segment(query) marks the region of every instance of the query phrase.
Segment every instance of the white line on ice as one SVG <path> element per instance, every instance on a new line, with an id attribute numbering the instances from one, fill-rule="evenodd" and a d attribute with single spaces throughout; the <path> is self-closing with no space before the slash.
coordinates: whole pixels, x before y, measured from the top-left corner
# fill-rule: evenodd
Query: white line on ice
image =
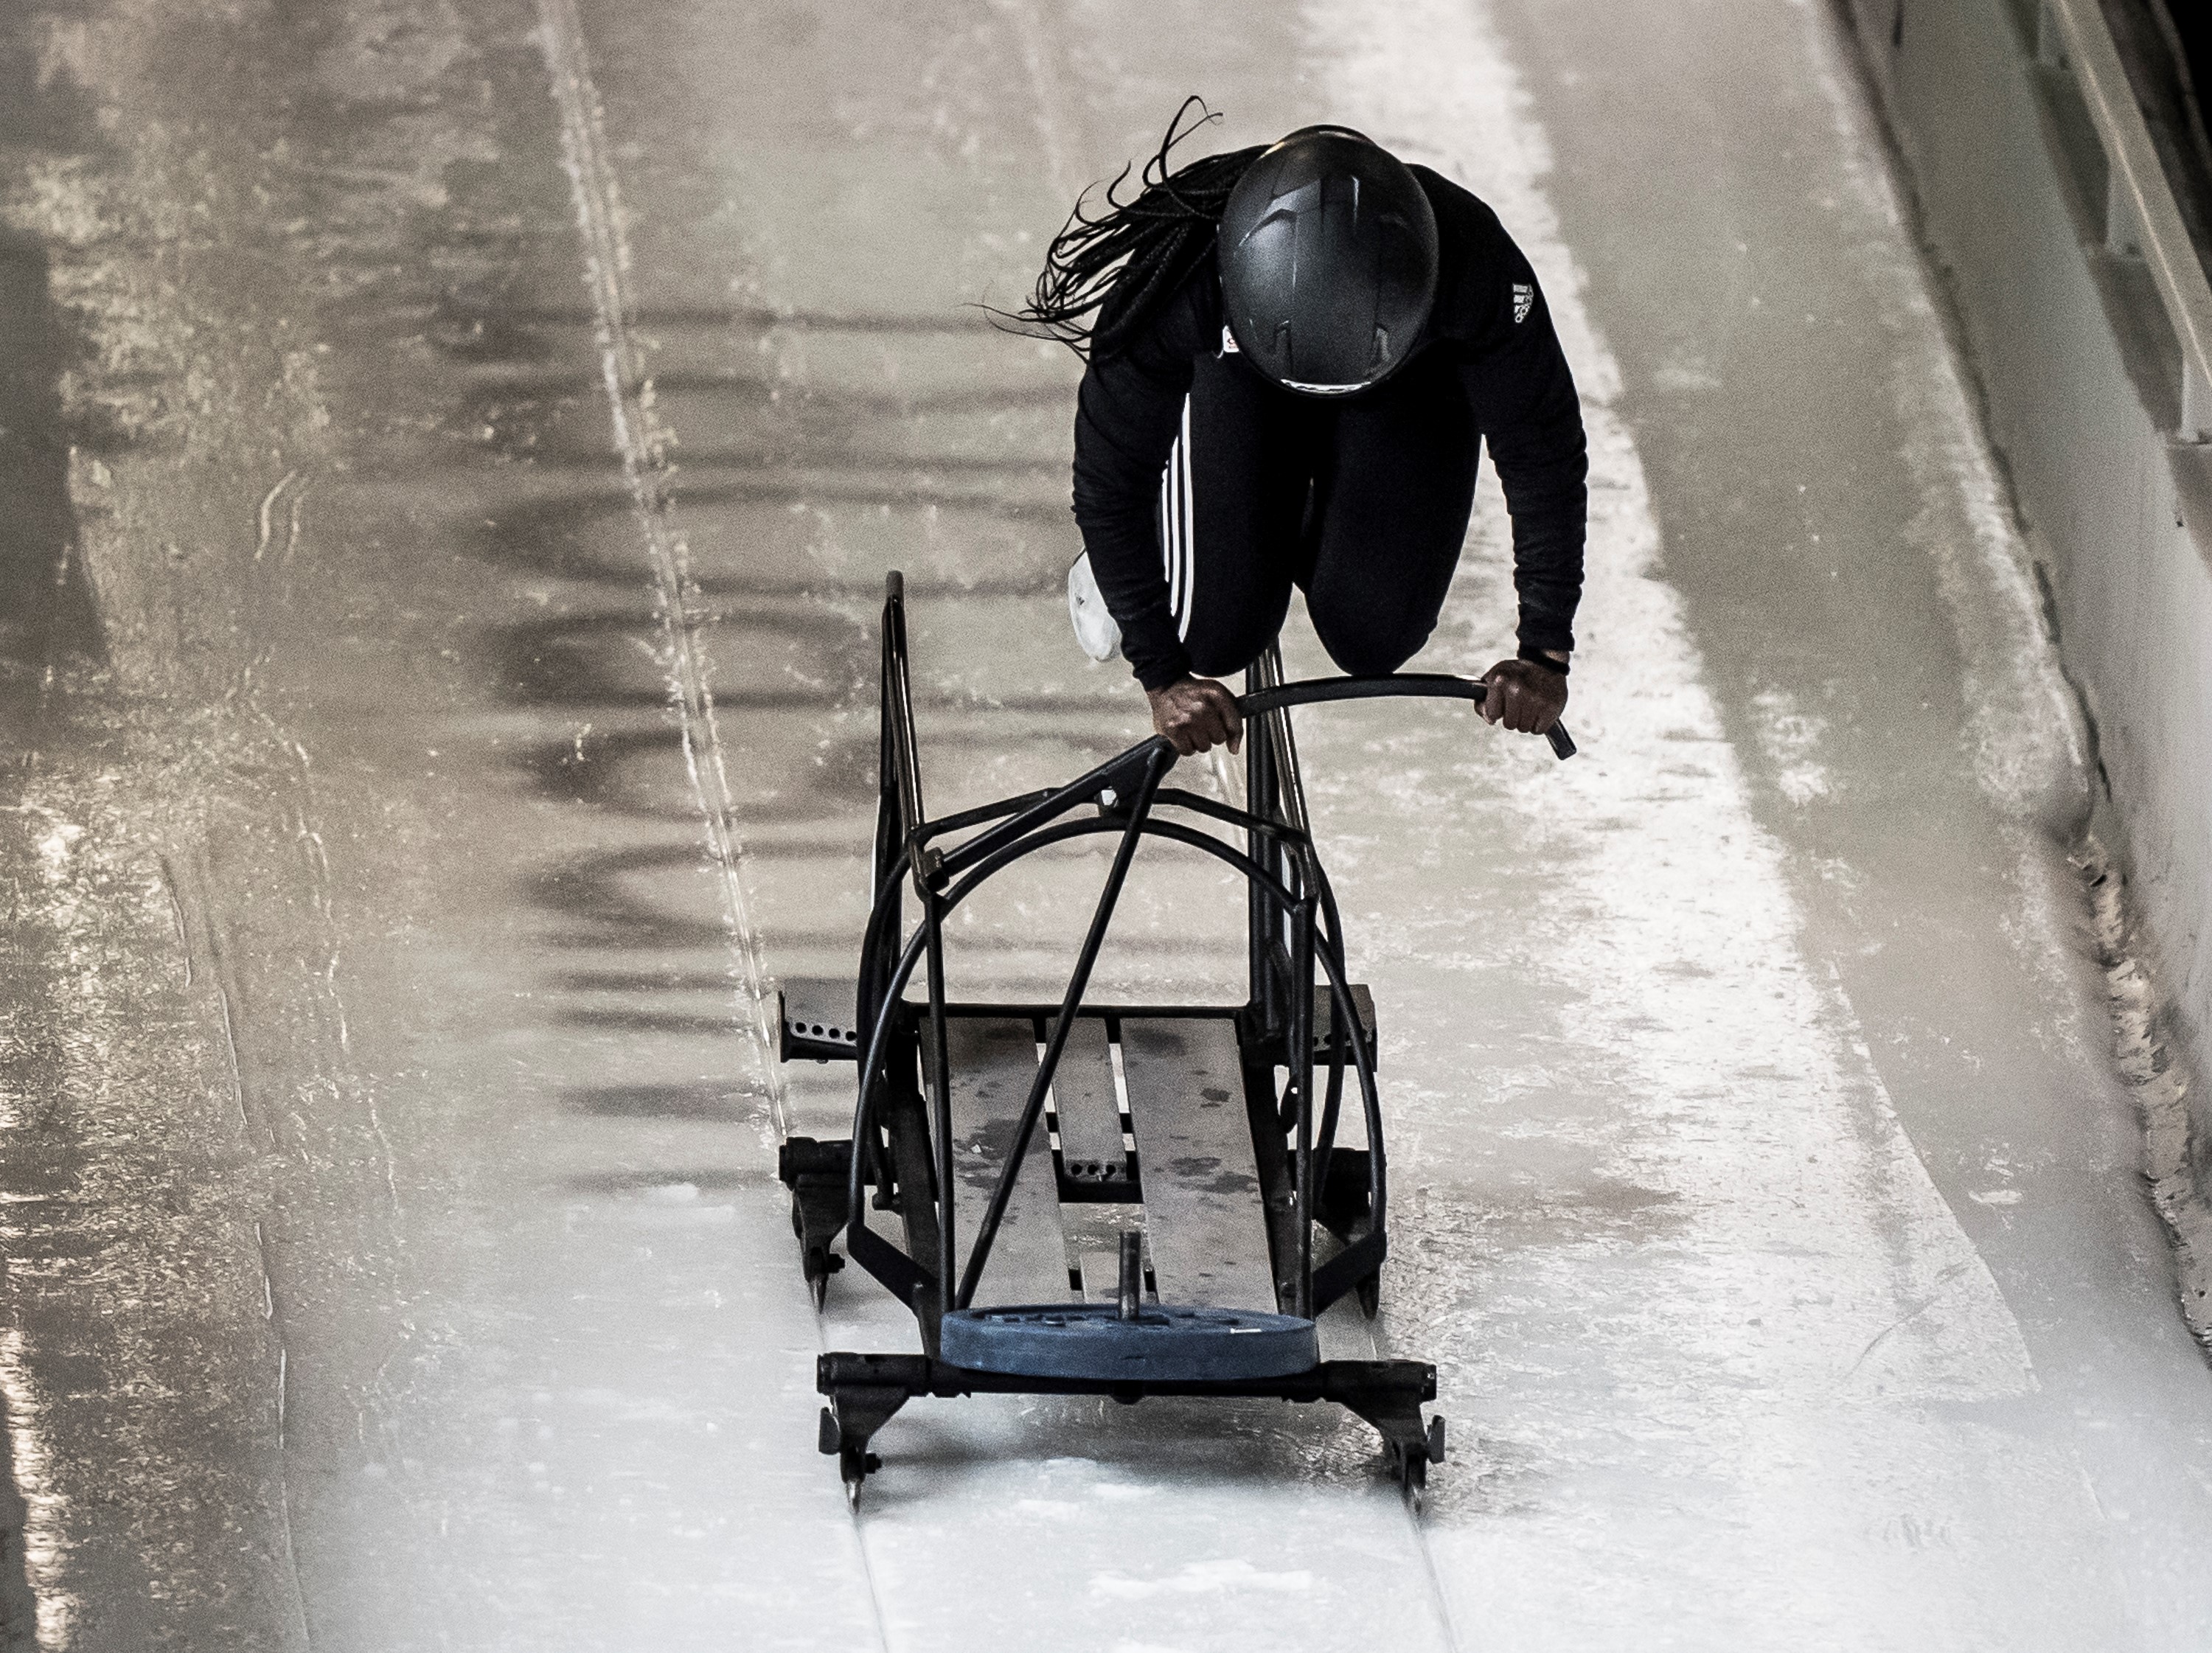
<path id="1" fill-rule="evenodd" d="M 617 446 L 651 556 L 658 609 L 666 641 L 671 692 L 678 713 L 687 772 L 720 878 L 732 946 L 746 997 L 760 1080 L 779 1137 L 786 1126 L 781 1075 L 771 1054 L 777 1046 L 769 1014 L 758 936 L 750 918 L 742 847 L 732 830 L 733 803 L 694 614 L 697 589 L 690 570 L 687 546 L 674 526 L 665 455 L 671 443 L 653 408 L 652 387 L 629 325 L 634 308 L 626 278 L 631 262 L 617 183 L 608 156 L 600 104 L 591 78 L 581 27 L 572 0 L 539 0 L 540 38 L 562 118 L 562 138 L 595 311 L 595 328 Z"/>
<path id="2" fill-rule="evenodd" d="M 602 124 L 600 101 L 592 83 L 580 25 L 572 0 L 539 0 L 540 36 L 562 116 L 563 147 L 592 292 L 602 365 L 617 447 L 651 554 L 659 612 L 668 644 L 689 777 L 720 872 L 728 926 L 750 1003 L 756 1052 L 778 1136 L 786 1127 L 781 1073 L 772 1056 L 776 1044 L 767 1019 L 765 982 L 732 822 L 732 799 L 690 610 L 696 593 L 683 540 L 673 530 L 663 459 L 667 435 L 657 428 L 647 382 L 627 323 L 632 308 L 624 278 L 631 262 Z M 878 1644 L 888 1651 L 889 1638 L 870 1560 L 856 1522 L 852 1543 Z"/>

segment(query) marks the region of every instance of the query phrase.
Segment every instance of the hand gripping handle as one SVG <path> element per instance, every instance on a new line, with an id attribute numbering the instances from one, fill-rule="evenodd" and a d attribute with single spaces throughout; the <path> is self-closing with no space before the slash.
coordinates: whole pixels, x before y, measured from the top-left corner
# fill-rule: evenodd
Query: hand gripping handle
<path id="1" fill-rule="evenodd" d="M 1386 697 L 1460 698 L 1480 704 L 1486 693 L 1483 682 L 1445 674 L 1409 673 L 1372 677 L 1347 677 L 1304 680 L 1256 690 L 1238 698 L 1239 708 L 1248 717 L 1278 709 L 1327 702 Z M 1578 750 L 1563 724 L 1556 721 L 1545 735 L 1557 757 L 1564 762 Z"/>

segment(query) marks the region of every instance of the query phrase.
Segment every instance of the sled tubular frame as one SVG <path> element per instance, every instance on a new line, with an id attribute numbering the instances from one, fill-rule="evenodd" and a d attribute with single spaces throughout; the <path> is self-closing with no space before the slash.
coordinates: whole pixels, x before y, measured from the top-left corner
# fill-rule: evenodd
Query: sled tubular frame
<path id="1" fill-rule="evenodd" d="M 1242 806 L 1165 784 L 1177 755 L 1157 735 L 1103 761 L 1077 779 L 931 819 L 925 806 L 901 575 L 891 574 L 882 615 L 878 791 L 868 916 L 855 980 L 853 1057 L 858 1058 L 851 1145 L 808 1145 L 809 1257 L 826 1251 L 836 1206 L 822 1203 L 841 1171 L 846 1253 L 916 1314 L 925 1352 L 919 1356 L 825 1354 L 819 1364 L 823 1450 L 838 1456 L 849 1492 L 877 1466 L 868 1440 L 908 1398 L 981 1394 L 1259 1396 L 1342 1403 L 1376 1426 L 1409 1494 L 1442 1454 L 1442 1423 L 1419 1414 L 1437 1390 L 1434 1367 L 1411 1361 L 1326 1361 L 1286 1376 L 1147 1377 L 1017 1375 L 949 1364 L 939 1356 L 940 1317 L 975 1305 L 1027 1160 L 1040 1152 L 1044 1111 L 1076 1026 L 1103 1020 L 1110 1042 L 1129 1022 L 1231 1024 L 1262 1192 L 1267 1254 L 1277 1310 L 1307 1322 L 1356 1288 L 1370 1314 L 1387 1251 L 1388 1176 L 1371 1021 L 1347 971 L 1342 916 L 1314 844 L 1290 710 L 1297 707 L 1393 696 L 1482 701 L 1482 683 L 1436 674 L 1287 682 L 1272 647 L 1246 674 L 1247 781 Z M 1241 875 L 1247 892 L 1247 999 L 1239 1006 L 1092 1006 L 1085 995 L 1138 854 L 1148 840 L 1206 854 Z M 1030 854 L 1097 835 L 1117 841 L 1064 990 L 1053 1004 L 956 1002 L 947 976 L 945 926 L 985 883 Z M 962 1192 L 954 1121 L 954 1023 L 1029 1021 L 1042 1044 L 1012 1121 L 964 1257 L 956 1215 Z M 1364 1149 L 1339 1150 L 1347 1067 L 1357 1085 Z M 870 1229 L 870 1204 L 906 1219 L 905 1248 Z M 1145 1200 L 1142 1164 L 1133 1161 L 1121 1186 L 1093 1197 Z M 1334 1254 L 1316 1256 L 1316 1224 L 1337 1236 Z M 1573 744 L 1555 727 L 1553 747 L 1564 758 Z"/>

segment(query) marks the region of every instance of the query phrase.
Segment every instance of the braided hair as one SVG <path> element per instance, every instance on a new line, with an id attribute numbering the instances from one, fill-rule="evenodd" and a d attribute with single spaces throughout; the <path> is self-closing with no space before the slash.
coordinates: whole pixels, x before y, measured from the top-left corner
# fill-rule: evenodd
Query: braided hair
<path id="1" fill-rule="evenodd" d="M 1062 342 L 1079 356 L 1110 356 L 1129 341 L 1157 307 L 1212 250 L 1226 198 L 1261 149 L 1256 147 L 1200 157 L 1170 171 L 1170 154 L 1184 138 L 1221 117 L 1194 94 L 1181 106 L 1159 148 L 1139 173 L 1140 190 L 1127 201 L 1116 196 L 1132 170 L 1127 165 L 1104 191 L 1106 210 L 1095 216 L 1086 215 L 1087 189 L 1050 245 L 1029 302 L 1017 313 L 989 311 L 994 324 L 1028 336 Z"/>

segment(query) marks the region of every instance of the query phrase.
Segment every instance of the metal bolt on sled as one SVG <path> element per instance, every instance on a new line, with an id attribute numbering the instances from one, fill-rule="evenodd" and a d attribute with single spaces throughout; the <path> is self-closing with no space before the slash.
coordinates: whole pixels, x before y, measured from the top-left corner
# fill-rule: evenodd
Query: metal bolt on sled
<path id="1" fill-rule="evenodd" d="M 1316 1317 L 1347 1294 L 1374 1316 L 1387 1244 L 1387 1182 L 1372 995 L 1347 978 L 1341 922 L 1309 830 L 1289 711 L 1300 705 L 1389 696 L 1481 700 L 1481 683 L 1431 674 L 1284 683 L 1273 649 L 1247 673 L 1247 797 L 1242 809 L 1165 784 L 1176 754 L 1155 736 L 1066 784 L 933 820 L 924 813 L 908 677 L 902 581 L 891 574 L 883 616 L 880 768 L 872 908 L 849 1011 L 782 1005 L 781 1057 L 857 1063 L 857 1103 L 849 1140 L 788 1139 L 780 1165 L 817 1306 L 844 1261 L 830 1249 L 842 1231 L 849 1258 L 910 1308 L 921 1329 L 921 1355 L 830 1352 L 818 1360 L 822 1452 L 836 1457 L 850 1498 L 879 1463 L 872 1440 L 908 1399 L 991 1393 L 1249 1397 L 1340 1403 L 1380 1432 L 1391 1472 L 1414 1503 L 1443 1452 L 1443 1419 L 1421 1413 L 1436 1396 L 1436 1368 L 1417 1360 L 1322 1360 Z M 1243 874 L 1248 888 L 1249 994 L 1237 1006 L 1097 1006 L 1085 993 L 1134 857 L 1147 840 L 1207 854 Z M 1056 1004 L 953 1003 L 945 977 L 944 925 L 984 882 L 1032 852 L 1093 835 L 1112 839 L 1115 854 L 1065 990 Z M 1070 1258 L 1062 1212 L 1107 1206 L 1119 1241 Z M 1342 1143 L 1347 1072 L 1356 1080 L 1358 1146 Z M 896 1217 L 899 1243 L 869 1226 L 872 1209 Z M 1562 759 L 1575 749 L 1558 727 L 1550 740 Z"/>

